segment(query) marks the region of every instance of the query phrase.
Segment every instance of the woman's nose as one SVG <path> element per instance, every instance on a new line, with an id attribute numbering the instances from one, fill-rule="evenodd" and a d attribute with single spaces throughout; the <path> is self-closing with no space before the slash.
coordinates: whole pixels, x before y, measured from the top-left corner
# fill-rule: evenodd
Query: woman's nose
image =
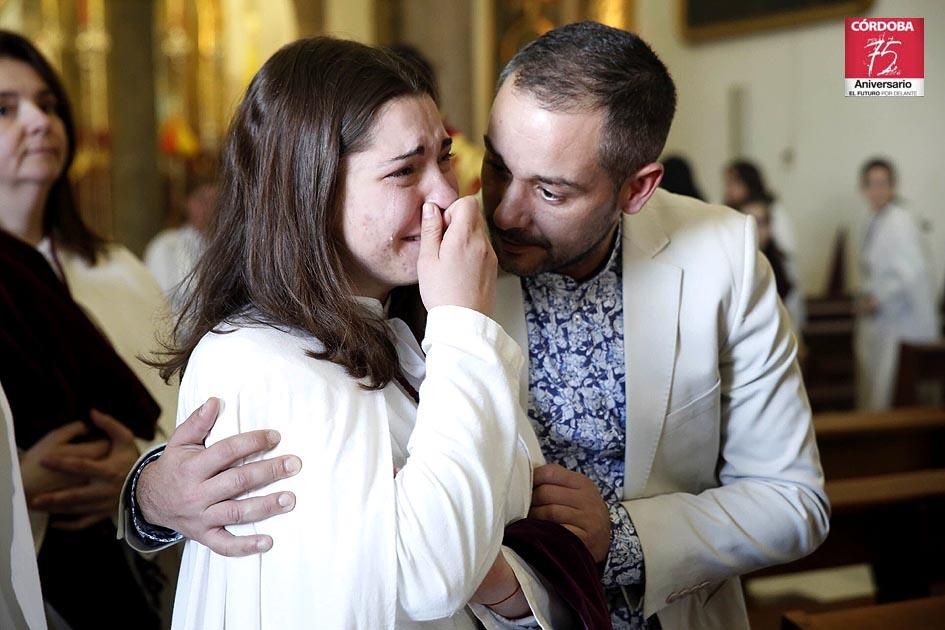
<path id="1" fill-rule="evenodd" d="M 454 203 L 458 198 L 458 188 L 455 175 L 451 169 L 445 173 L 437 168 L 435 174 L 432 175 L 426 192 L 424 201 L 431 201 L 437 204 L 441 208 L 445 209 Z"/>
<path id="2" fill-rule="evenodd" d="M 29 100 L 24 99 L 20 104 L 20 109 L 21 117 L 25 124 L 28 132 L 33 133 L 46 131 L 49 128 L 51 120 L 51 115 L 35 103 Z"/>

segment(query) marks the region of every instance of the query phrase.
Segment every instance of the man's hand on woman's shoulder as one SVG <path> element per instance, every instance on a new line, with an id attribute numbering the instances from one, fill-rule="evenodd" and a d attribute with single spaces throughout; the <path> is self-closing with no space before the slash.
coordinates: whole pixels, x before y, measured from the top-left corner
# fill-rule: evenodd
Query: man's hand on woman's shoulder
<path id="1" fill-rule="evenodd" d="M 289 455 L 238 465 L 244 458 L 272 449 L 282 438 L 276 430 L 259 430 L 235 435 L 222 440 L 207 448 L 203 442 L 216 421 L 220 407 L 219 399 L 211 398 L 175 430 L 161 456 L 144 468 L 138 480 L 136 498 L 145 522 L 174 530 L 224 556 L 244 556 L 269 550 L 274 542 L 268 535 L 235 536 L 224 528 L 228 525 L 255 522 L 291 511 L 295 505 L 295 495 L 290 492 L 277 492 L 265 496 L 240 499 L 236 497 L 297 474 L 303 465 L 298 457 Z"/>

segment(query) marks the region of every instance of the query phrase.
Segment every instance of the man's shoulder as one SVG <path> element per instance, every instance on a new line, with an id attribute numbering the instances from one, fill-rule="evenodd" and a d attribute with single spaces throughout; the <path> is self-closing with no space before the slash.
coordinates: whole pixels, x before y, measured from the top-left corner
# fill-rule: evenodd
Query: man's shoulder
<path id="1" fill-rule="evenodd" d="M 684 268 L 693 265 L 711 264 L 714 260 L 730 262 L 744 253 L 745 243 L 750 227 L 749 217 L 724 206 L 705 203 L 699 200 L 658 190 L 639 214 L 628 217 L 625 226 L 627 238 L 642 250 L 654 253 L 658 258 Z"/>
<path id="2" fill-rule="evenodd" d="M 726 206 L 707 203 L 691 197 L 671 193 L 660 189 L 650 199 L 641 214 L 650 213 L 663 227 L 670 239 L 677 234 L 686 234 L 693 232 L 729 230 L 736 232 L 745 231 L 746 216 Z"/>
<path id="3" fill-rule="evenodd" d="M 911 231 L 920 231 L 921 218 L 912 210 L 898 205 L 891 205 L 887 211 L 887 222 L 899 228 Z"/>

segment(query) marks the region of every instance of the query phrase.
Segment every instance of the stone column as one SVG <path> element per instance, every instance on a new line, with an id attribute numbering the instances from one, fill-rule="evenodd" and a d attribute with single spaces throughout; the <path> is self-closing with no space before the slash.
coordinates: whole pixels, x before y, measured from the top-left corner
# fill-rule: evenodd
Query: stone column
<path id="1" fill-rule="evenodd" d="M 157 130 L 155 91 L 153 23 L 154 7 L 152 0 L 123 0 L 119 2 L 106 2 L 106 19 L 111 42 L 108 69 L 113 219 L 115 240 L 124 244 L 140 256 L 148 242 L 162 226 L 165 210 L 158 163 Z"/>

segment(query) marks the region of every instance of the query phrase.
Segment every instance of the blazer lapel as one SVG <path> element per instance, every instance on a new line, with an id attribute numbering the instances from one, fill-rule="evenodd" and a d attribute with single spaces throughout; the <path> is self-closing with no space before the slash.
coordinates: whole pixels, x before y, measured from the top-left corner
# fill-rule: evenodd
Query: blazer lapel
<path id="1" fill-rule="evenodd" d="M 680 268 L 658 261 L 654 258 L 669 242 L 657 219 L 659 197 L 655 196 L 641 214 L 624 217 L 623 236 L 623 292 L 627 403 L 624 499 L 642 496 L 648 480 L 665 418 L 673 376 L 677 343 L 682 272 Z"/>
<path id="2" fill-rule="evenodd" d="M 525 313 L 524 300 L 521 287 L 521 278 L 512 274 L 500 272 L 497 280 L 496 291 L 496 298 L 495 319 L 504 329 L 507 334 L 519 344 L 523 351 L 524 359 L 520 381 L 520 401 L 523 409 L 528 410 L 529 378 L 529 351 Z"/>

